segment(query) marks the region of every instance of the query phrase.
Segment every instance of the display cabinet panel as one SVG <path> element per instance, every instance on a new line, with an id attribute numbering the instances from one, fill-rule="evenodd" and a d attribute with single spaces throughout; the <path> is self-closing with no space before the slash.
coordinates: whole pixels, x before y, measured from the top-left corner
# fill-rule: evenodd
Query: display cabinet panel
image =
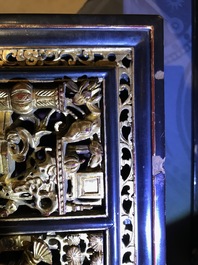
<path id="1" fill-rule="evenodd" d="M 2 16 L 0 20 L 0 193 L 0 259 L 2 264 L 67 264 L 74 265 L 99 264 L 103 265 L 118 264 L 165 264 L 164 193 L 164 168 L 163 85 L 162 19 L 156 16 L 104 16 L 55 16 L 39 15 L 19 16 Z"/>

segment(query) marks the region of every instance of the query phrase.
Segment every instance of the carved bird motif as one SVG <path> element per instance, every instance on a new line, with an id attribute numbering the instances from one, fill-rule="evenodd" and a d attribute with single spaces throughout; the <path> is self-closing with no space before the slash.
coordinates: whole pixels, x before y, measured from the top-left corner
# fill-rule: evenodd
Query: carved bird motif
<path id="1" fill-rule="evenodd" d="M 91 157 L 89 161 L 88 165 L 90 168 L 94 168 L 101 164 L 102 160 L 103 151 L 102 146 L 98 141 L 92 141 L 90 145 L 89 144 L 89 148 L 91 155 Z"/>
<path id="2" fill-rule="evenodd" d="M 100 110 L 97 105 L 103 96 L 100 94 L 101 90 L 101 84 L 98 79 L 93 81 L 84 80 L 79 88 L 78 87 L 76 83 L 71 80 L 66 83 L 67 87 L 74 92 L 77 92 L 73 98 L 73 104 L 77 106 L 79 106 L 86 105 L 88 109 L 92 112 L 96 113 L 100 113 Z"/>
<path id="3" fill-rule="evenodd" d="M 73 123 L 72 124 L 66 134 L 65 134 L 63 138 L 67 143 L 71 143 L 80 141 L 88 139 L 92 137 L 95 133 L 99 133 L 100 129 L 100 115 L 89 114 L 84 120 L 78 120 Z"/>

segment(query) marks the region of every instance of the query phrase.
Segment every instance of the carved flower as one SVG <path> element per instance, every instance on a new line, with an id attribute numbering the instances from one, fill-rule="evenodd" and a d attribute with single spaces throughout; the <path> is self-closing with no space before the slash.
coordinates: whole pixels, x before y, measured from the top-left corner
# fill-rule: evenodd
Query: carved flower
<path id="1" fill-rule="evenodd" d="M 91 259 L 91 265 L 103 265 L 103 255 L 100 251 L 100 253 L 96 252 L 98 253 L 94 253 Z"/>
<path id="2" fill-rule="evenodd" d="M 93 251 L 99 252 L 103 252 L 103 237 L 99 235 L 91 235 L 89 239 L 90 243 L 90 247 L 93 249 L 95 250 Z"/>
<path id="3" fill-rule="evenodd" d="M 76 246 L 79 245 L 80 241 L 80 239 L 79 235 L 72 235 L 68 236 L 68 244 L 69 246 L 74 245 Z"/>
<path id="4" fill-rule="evenodd" d="M 82 257 L 81 252 L 79 248 L 75 246 L 71 247 L 70 247 L 67 252 L 66 255 L 67 253 L 67 257 L 68 265 L 81 265 L 82 263 Z"/>

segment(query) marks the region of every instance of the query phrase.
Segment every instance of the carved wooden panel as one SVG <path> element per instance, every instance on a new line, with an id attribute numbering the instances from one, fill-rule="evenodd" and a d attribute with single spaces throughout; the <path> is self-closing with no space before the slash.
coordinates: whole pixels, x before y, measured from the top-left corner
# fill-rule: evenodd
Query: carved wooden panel
<path id="1" fill-rule="evenodd" d="M 0 211 L 0 259 L 2 264 L 68 264 L 72 265 L 101 264 L 164 264 L 165 257 L 164 244 L 164 173 L 163 164 L 164 160 L 163 133 L 163 79 L 161 19 L 157 17 L 120 17 L 118 22 L 115 17 L 108 18 L 79 16 L 16 16 L 14 25 L 10 16 L 4 16 L 1 22 L 0 51 Z M 40 18 L 40 23 L 36 25 L 36 18 Z"/>

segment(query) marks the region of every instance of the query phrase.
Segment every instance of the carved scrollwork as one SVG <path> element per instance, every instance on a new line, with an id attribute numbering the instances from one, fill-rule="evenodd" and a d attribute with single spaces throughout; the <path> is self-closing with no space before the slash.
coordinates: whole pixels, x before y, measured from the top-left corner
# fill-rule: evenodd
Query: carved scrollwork
<path id="1" fill-rule="evenodd" d="M 108 65 L 112 65 L 120 67 L 124 65 L 128 65 L 128 63 L 131 59 L 131 49 L 123 48 L 114 48 L 113 50 L 110 48 L 84 48 L 68 49 L 61 48 L 41 49 L 24 49 L 0 49 L 0 66 L 8 65 L 9 66 L 19 66 L 23 65 L 30 66 L 39 66 L 48 65 L 46 66 L 63 65 L 69 66 L 78 65 L 90 65 L 90 64 L 103 66 Z M 125 58 L 124 63 L 122 62 Z"/>

